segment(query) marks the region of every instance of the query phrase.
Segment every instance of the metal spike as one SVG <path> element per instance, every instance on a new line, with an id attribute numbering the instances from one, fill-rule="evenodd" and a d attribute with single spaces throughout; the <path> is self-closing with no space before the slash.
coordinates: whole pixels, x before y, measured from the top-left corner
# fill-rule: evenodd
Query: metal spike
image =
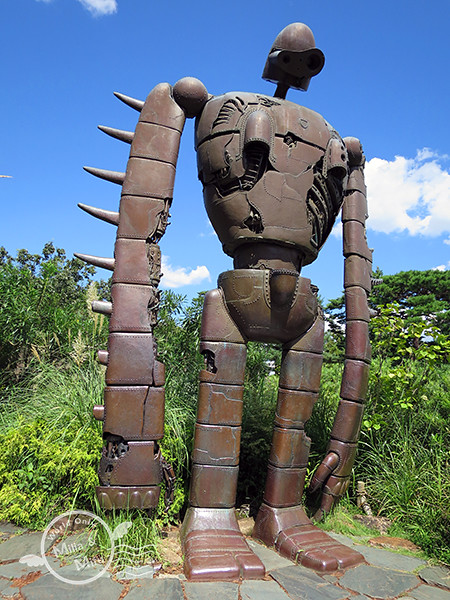
<path id="1" fill-rule="evenodd" d="M 93 410 L 93 415 L 96 420 L 103 421 L 104 419 L 104 405 L 94 405 Z"/>
<path id="2" fill-rule="evenodd" d="M 108 362 L 109 355 L 108 351 L 104 350 L 99 350 L 97 353 L 97 359 L 100 364 L 107 366 Z"/>
<path id="3" fill-rule="evenodd" d="M 129 131 L 123 130 L 118 129 L 100 125 L 98 127 L 101 131 L 114 138 L 130 144 L 133 140 L 134 136 L 134 133 Z"/>
<path id="4" fill-rule="evenodd" d="M 98 267 L 113 271 L 115 266 L 115 259 L 106 257 L 100 257 L 78 253 L 73 253 L 76 257 L 83 261 Z"/>
<path id="5" fill-rule="evenodd" d="M 379 315 L 379 311 L 375 309 L 369 308 L 369 314 L 370 318 L 374 318 L 378 316 Z"/>
<path id="6" fill-rule="evenodd" d="M 117 226 L 119 223 L 119 212 L 111 211 L 90 206 L 82 203 L 78 203 L 78 207 L 86 212 L 91 215 L 102 220 Z"/>
<path id="7" fill-rule="evenodd" d="M 114 95 L 120 100 L 132 108 L 140 112 L 142 109 L 144 105 L 144 101 L 141 101 L 125 95 L 114 91 Z"/>
<path id="8" fill-rule="evenodd" d="M 90 167 L 84 166 L 84 170 L 93 175 L 102 179 L 121 185 L 123 184 L 125 177 L 125 172 L 120 172 L 101 169 Z"/>
<path id="9" fill-rule="evenodd" d="M 92 301 L 91 306 L 92 311 L 96 313 L 106 314 L 107 315 L 111 315 L 112 311 L 112 302 L 94 300 L 96 301 Z"/>

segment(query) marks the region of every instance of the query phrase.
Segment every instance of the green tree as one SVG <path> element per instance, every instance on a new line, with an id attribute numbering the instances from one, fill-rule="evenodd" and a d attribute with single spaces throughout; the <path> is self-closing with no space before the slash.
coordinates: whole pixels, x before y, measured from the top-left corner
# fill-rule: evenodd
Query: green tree
<path id="1" fill-rule="evenodd" d="M 61 361 L 74 351 L 80 360 L 82 345 L 93 346 L 104 343 L 106 331 L 106 320 L 97 315 L 93 319 L 87 302 L 89 294 L 95 297 L 96 293 L 91 284 L 95 269 L 76 259 L 67 259 L 64 250 L 57 248 L 51 243 L 47 243 L 40 254 L 31 254 L 25 249 L 19 250 L 15 259 L 2 247 L 0 251 L 0 367 L 7 377 L 21 378 L 33 361 Z"/>
<path id="2" fill-rule="evenodd" d="M 450 271 L 427 270 L 423 271 L 412 270 L 410 271 L 403 271 L 393 275 L 382 275 L 382 282 L 374 287 L 370 297 L 370 301 L 374 308 L 392 303 L 398 303 L 405 324 L 419 323 L 423 320 L 435 325 L 446 335 L 450 335 L 450 323 L 448 318 L 450 309 Z"/>
<path id="3" fill-rule="evenodd" d="M 408 327 L 412 323 L 419 324 L 424 323 L 425 327 L 433 325 L 439 328 L 444 335 L 450 335 L 450 271 L 438 271 L 434 270 L 420 271 L 406 271 L 391 275 L 384 275 L 378 267 L 373 273 L 373 278 L 376 282 L 369 297 L 369 306 L 379 313 L 384 306 L 394 303 L 398 305 L 398 315 L 404 327 Z M 325 348 L 325 362 L 337 362 L 343 359 L 345 340 L 345 301 L 343 295 L 329 301 L 325 308 L 325 315 L 328 325 Z M 419 338 L 415 338 L 416 348 L 420 345 Z"/>

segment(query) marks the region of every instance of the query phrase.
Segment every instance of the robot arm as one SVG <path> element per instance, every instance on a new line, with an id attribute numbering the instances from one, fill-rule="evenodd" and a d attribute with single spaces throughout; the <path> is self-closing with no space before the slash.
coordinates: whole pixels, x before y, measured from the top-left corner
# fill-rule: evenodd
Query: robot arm
<path id="1" fill-rule="evenodd" d="M 113 303 L 94 302 L 93 310 L 110 315 L 108 350 L 98 352 L 99 361 L 106 366 L 104 406 L 95 407 L 94 416 L 103 422 L 104 447 L 99 469 L 100 486 L 96 489 L 100 504 L 107 509 L 134 507 L 146 509 L 157 507 L 163 472 L 170 483 L 173 474 L 161 455 L 158 444 L 164 433 L 164 365 L 156 360 L 156 345 L 152 336 L 159 304 L 158 286 L 161 276 L 161 255 L 158 243 L 166 228 L 172 199 L 179 144 L 186 116 L 194 116 L 200 112 L 208 98 L 206 90 L 199 80 L 185 78 L 172 87 L 165 83 L 157 85 L 143 102 L 118 94 L 118 98 L 141 113 L 134 133 L 102 127 L 106 134 L 132 144 L 125 174 L 86 167 L 87 172 L 122 186 L 119 212 L 107 211 L 80 204 L 81 208 L 96 217 L 116 225 L 118 229 L 113 259 L 77 254 L 82 260 L 113 271 L 111 294 Z"/>
<path id="2" fill-rule="evenodd" d="M 348 152 L 350 170 L 342 212 L 344 254 L 345 258 L 344 279 L 346 314 L 346 337 L 345 360 L 341 389 L 341 397 L 331 434 L 326 456 L 318 468 L 311 482 L 310 491 L 313 492 L 322 487 L 321 506 L 314 517 L 319 520 L 326 514 L 345 492 L 348 486 L 357 448 L 368 382 L 369 367 L 371 356 L 368 327 L 370 315 L 366 297 L 371 288 L 371 270 L 372 254 L 367 245 L 365 233 L 365 221 L 367 217 L 367 204 L 363 170 L 365 160 L 359 140 L 355 138 L 345 138 L 345 142 Z"/>

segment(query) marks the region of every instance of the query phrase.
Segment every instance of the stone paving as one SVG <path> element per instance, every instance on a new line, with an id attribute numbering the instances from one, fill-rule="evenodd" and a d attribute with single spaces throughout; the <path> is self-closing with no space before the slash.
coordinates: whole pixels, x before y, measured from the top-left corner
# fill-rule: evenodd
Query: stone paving
<path id="1" fill-rule="evenodd" d="M 429 566 L 425 561 L 416 557 L 362 545 L 342 535 L 332 534 L 341 542 L 357 548 L 364 556 L 367 562 L 344 572 L 321 575 L 293 563 L 253 540 L 249 540 L 249 545 L 265 564 L 267 573 L 265 580 L 256 581 L 201 583 L 189 582 L 181 575 L 160 575 L 152 578 L 148 576 L 126 581 L 122 580 L 117 581 L 111 573 L 105 572 L 96 580 L 84 585 L 75 582 L 82 577 L 74 564 L 62 566 L 56 558 L 48 557 L 49 568 L 61 576 L 75 581 L 70 584 L 60 580 L 39 559 L 42 533 L 29 532 L 7 523 L 0 523 L 0 597 L 12 600 L 152 600 L 272 600 L 394 600 L 450 600 L 450 570 L 444 567 Z M 97 567 L 99 574 L 102 568 L 98 566 L 89 571 L 91 577 Z"/>

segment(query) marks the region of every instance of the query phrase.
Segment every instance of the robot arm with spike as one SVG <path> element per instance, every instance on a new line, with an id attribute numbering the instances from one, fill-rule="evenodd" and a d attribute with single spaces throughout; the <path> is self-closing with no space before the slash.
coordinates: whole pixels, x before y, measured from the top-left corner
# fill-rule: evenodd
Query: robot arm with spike
<path id="1" fill-rule="evenodd" d="M 370 318 L 367 296 L 371 288 L 371 272 L 372 254 L 367 245 L 365 233 L 365 223 L 367 216 L 367 204 L 363 170 L 365 160 L 360 142 L 355 138 L 345 138 L 345 143 L 348 151 L 350 171 L 342 213 L 343 224 L 344 280 L 346 315 L 346 336 L 345 361 L 340 394 L 341 398 L 333 426 L 326 456 L 316 471 L 310 486 L 311 493 L 322 488 L 321 506 L 314 517 L 319 520 L 326 514 L 345 492 L 348 486 L 359 438 L 368 381 L 369 366 L 371 357 L 368 326 Z"/>
<path id="2" fill-rule="evenodd" d="M 184 78 L 173 87 L 164 83 L 157 85 L 144 102 L 116 93 L 118 98 L 141 113 L 134 133 L 103 127 L 99 128 L 111 136 L 131 144 L 130 154 L 125 174 L 86 167 L 87 172 L 122 186 L 119 212 L 114 212 L 81 205 L 83 210 L 118 227 L 113 259 L 77 254 L 84 261 L 113 271 L 111 294 L 113 303 L 97 302 L 92 306 L 94 311 L 110 315 L 108 350 L 98 352 L 99 361 L 106 365 L 104 405 L 95 407 L 94 416 L 103 422 L 104 447 L 99 468 L 100 486 L 96 489 L 100 504 L 107 509 L 133 507 L 149 509 L 158 505 L 163 471 L 168 481 L 173 480 L 173 474 L 161 455 L 158 444 L 164 433 L 164 366 L 156 358 L 156 346 L 153 337 L 159 303 L 158 285 L 161 277 L 161 255 L 158 243 L 165 231 L 172 199 L 179 144 L 186 116 L 194 116 L 200 112 L 208 98 L 206 90 L 199 80 Z"/>

